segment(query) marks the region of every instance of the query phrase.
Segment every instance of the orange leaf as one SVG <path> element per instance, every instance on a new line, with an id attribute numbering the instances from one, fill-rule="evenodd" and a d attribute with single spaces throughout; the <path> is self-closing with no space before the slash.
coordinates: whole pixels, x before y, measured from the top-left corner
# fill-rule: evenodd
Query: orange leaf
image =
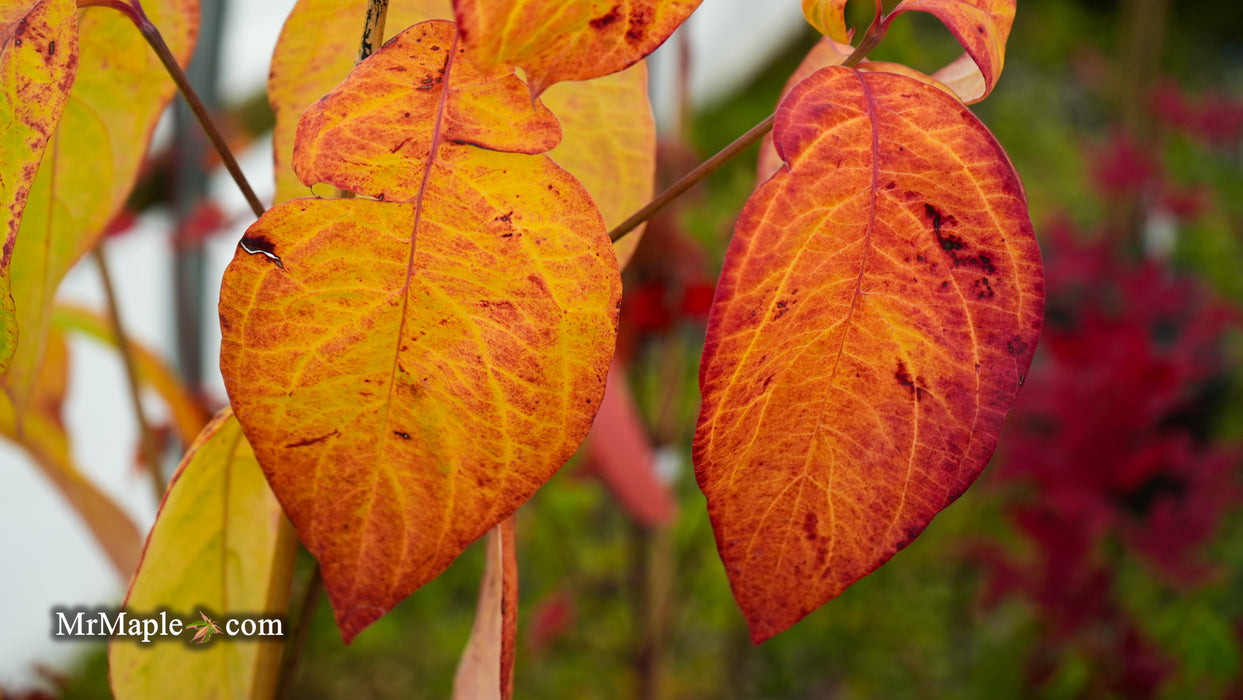
<path id="1" fill-rule="evenodd" d="M 491 151 L 452 141 L 478 129 L 470 115 L 483 115 L 458 88 L 458 55 L 452 22 L 430 22 L 411 27 L 358 67 L 340 87 L 309 110 L 303 123 L 323 123 L 328 135 L 302 130 L 294 158 L 304 173 L 387 199 L 297 199 L 273 208 L 249 229 L 224 278 L 221 298 L 222 372 L 236 412 L 280 501 L 309 549 L 319 558 L 330 600 L 347 641 L 415 589 L 438 574 L 471 542 L 512 513 L 569 458 L 587 432 L 602 395 L 616 330 L 620 279 L 602 221 L 582 186 L 545 156 Z M 462 72 L 494 109 L 518 108 L 498 87 L 512 91 L 535 117 L 524 85 L 467 67 Z M 344 115 L 337 101 L 372 100 L 354 82 L 378 80 L 376 70 L 413 76 L 367 107 Z M 404 147 L 422 155 L 413 159 L 381 159 L 368 171 L 344 164 L 342 174 L 325 166 L 337 159 L 354 162 Z M 403 100 L 413 116 L 387 131 L 363 122 L 383 119 Z M 335 155 L 319 150 L 336 139 L 348 149 Z M 526 149 L 532 140 L 516 133 L 509 142 Z M 430 75 L 419 72 L 437 57 L 441 63 Z M 350 142 L 349 133 L 366 134 L 367 142 Z"/>
<path id="2" fill-rule="evenodd" d="M 646 62 L 642 61 L 623 71 L 591 80 L 558 83 L 541 95 L 544 102 L 560 121 L 563 134 L 561 142 L 548 154 L 556 163 L 576 176 L 588 191 L 600 210 L 607 228 L 612 229 L 646 204 L 653 196 L 656 161 L 656 130 L 648 94 L 648 74 Z M 614 244 L 620 267 L 624 268 L 631 258 L 645 228 L 644 224 Z"/>
<path id="3" fill-rule="evenodd" d="M 393 38 L 383 57 L 365 61 L 352 71 L 348 79 L 304 113 L 299 123 L 292 167 L 305 184 L 328 183 L 345 190 L 389 201 L 407 201 L 421 196 L 427 169 L 419 166 L 432 160 L 434 144 L 468 145 L 495 151 L 528 154 L 544 153 L 556 145 L 561 136 L 558 120 L 538 101 L 534 110 L 521 80 L 508 69 L 479 70 L 456 54 L 463 54 L 452 22 L 432 21 L 419 24 Z M 452 67 L 452 85 L 444 84 Z"/>
<path id="4" fill-rule="evenodd" d="M 905 65 L 886 62 L 862 61 L 857 68 L 866 72 L 885 72 L 901 74 L 940 89 L 961 99 L 973 91 L 982 91 L 982 79 L 977 68 L 968 55 L 964 55 L 931 77 Z M 783 97 L 798 83 L 824 67 L 840 65 L 849 57 L 853 50 L 851 46 L 826 39 L 815 44 L 787 81 L 782 92 Z M 757 182 L 762 182 L 778 170 L 782 163 L 781 158 L 774 147 L 771 133 L 766 135 L 762 143 L 757 164 Z M 941 82 L 940 76 L 950 80 L 952 85 Z M 969 67 L 975 74 L 964 73 L 964 67 Z"/>
<path id="5" fill-rule="evenodd" d="M 621 72 L 593 80 L 564 82 L 551 87 L 541 98 L 561 123 L 562 140 L 549 154 L 558 165 L 574 174 L 593 197 L 609 229 L 618 224 L 652 198 L 655 168 L 655 127 L 648 98 L 646 63 L 641 62 Z M 304 109 L 334 87 L 353 65 L 357 51 L 359 19 L 366 9 L 364 0 L 299 0 L 286 22 L 273 58 L 268 92 L 276 117 L 274 144 L 277 203 L 310 193 L 290 166 L 298 119 Z M 451 0 L 396 0 L 390 4 L 387 23 L 389 33 L 429 19 L 453 19 Z M 615 244 L 620 266 L 624 268 L 641 236 L 642 226 Z"/>
<path id="6" fill-rule="evenodd" d="M 1044 307 L 1041 264 L 1020 181 L 1000 146 L 962 104 L 944 92 L 902 76 L 829 67 L 798 84 L 778 108 L 774 134 L 786 166 L 756 191 L 740 216 L 712 309 L 700 374 L 703 401 L 694 447 L 697 480 L 705 494 L 721 557 L 756 644 L 787 628 L 890 558 L 972 483 L 992 453 L 1003 422 L 1031 361 Z"/>
<path id="7" fill-rule="evenodd" d="M 1005 47 L 1015 16 L 1016 0 L 902 0 L 884 20 L 885 29 L 898 16 L 908 11 L 930 12 L 941 20 L 965 49 L 969 59 L 960 58 L 932 76 L 947 84 L 968 104 L 980 101 L 992 91 L 1002 71 Z M 974 63 L 978 74 L 972 73 L 966 59 Z"/>
<path id="8" fill-rule="evenodd" d="M 10 288 L 9 270 L 18 231 L 29 192 L 50 137 L 60 119 L 76 72 L 78 55 L 76 3 L 71 0 L 18 0 L 0 8 L 0 91 L 5 97 L 0 103 L 0 181 L 0 376 L 4 373 L 16 349 L 18 328 Z"/>
<path id="9" fill-rule="evenodd" d="M 585 2 L 581 0 L 455 0 L 456 17 L 472 61 L 481 66 L 511 65 L 523 68 L 531 85 L 531 96 L 537 96 L 554 83 L 569 80 L 587 80 L 622 70 L 651 53 L 695 10 L 701 0 L 633 0 L 629 2 Z"/>
<path id="10" fill-rule="evenodd" d="M 299 181 L 290 164 L 298 120 L 304 110 L 338 84 L 354 65 L 357 56 L 362 23 L 368 0 L 299 0 L 287 18 L 274 51 L 268 84 L 269 98 L 275 114 L 274 148 L 277 203 L 309 194 L 308 188 Z M 388 34 L 429 19 L 453 19 L 451 0 L 393 0 L 389 7 L 386 24 Z"/>
<path id="11" fill-rule="evenodd" d="M 218 413 L 191 445 L 172 479 L 142 553 L 141 563 L 130 585 L 123 606 L 133 614 L 146 615 L 162 610 L 186 623 L 195 613 L 211 623 L 203 608 L 224 616 L 243 615 L 283 616 L 287 608 L 297 542 L 229 408 Z M 109 646 L 109 668 L 112 690 L 117 698 L 259 698 L 274 697 L 282 642 L 279 637 L 227 640 L 204 649 L 187 646 L 188 630 L 178 639 L 160 639 L 147 646 L 132 638 L 115 637 Z M 218 627 L 202 626 L 216 634 L 229 627 L 222 620 Z"/>
<path id="12" fill-rule="evenodd" d="M 9 271 L 16 323 L 22 335 L 3 382 L 20 414 L 26 405 L 41 360 L 54 292 L 68 269 L 97 242 L 130 193 L 160 114 L 176 87 L 135 26 L 122 13 L 108 7 L 91 7 L 78 11 L 78 70 L 69 97 L 28 196 Z M 198 26 L 198 0 L 149 0 L 142 5 L 149 19 L 160 29 L 174 56 L 184 65 L 189 60 Z"/>
<path id="13" fill-rule="evenodd" d="M 486 557 L 475 619 L 470 636 L 456 671 L 453 697 L 465 700 L 509 700 L 513 693 L 513 675 L 518 608 L 518 576 L 514 517 L 510 516 L 490 531 L 485 541 Z"/>

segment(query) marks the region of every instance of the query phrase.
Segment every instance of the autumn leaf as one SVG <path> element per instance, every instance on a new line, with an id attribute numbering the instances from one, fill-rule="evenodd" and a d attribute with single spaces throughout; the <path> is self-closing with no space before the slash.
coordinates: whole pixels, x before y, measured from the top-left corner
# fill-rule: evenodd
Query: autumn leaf
<path id="1" fill-rule="evenodd" d="M 699 5 L 700 0 L 635 0 L 631 2 L 584 2 L 580 0 L 455 0 L 454 6 L 463 41 L 473 62 L 481 66 L 511 65 L 524 69 L 534 98 L 559 81 L 586 80 L 617 72 L 635 63 L 655 50 Z"/>
<path id="2" fill-rule="evenodd" d="M 525 85 L 506 69 L 481 70 L 462 60 L 453 23 L 432 21 L 400 33 L 304 115 L 294 156 L 295 168 L 308 183 L 323 182 L 382 199 L 296 199 L 273 208 L 249 229 L 225 276 L 221 295 L 222 372 L 235 410 L 271 484 L 308 548 L 319 558 L 330 600 L 346 641 L 443 569 L 468 545 L 516 509 L 569 458 L 586 434 L 601 398 L 616 331 L 621 279 L 601 219 L 580 183 L 545 156 L 495 150 L 503 148 L 534 153 L 555 143 L 556 120 L 531 102 Z"/>
<path id="3" fill-rule="evenodd" d="M 518 578 L 515 524 L 512 515 L 489 531 L 484 543 L 486 551 L 485 568 L 481 583 L 476 615 L 468 641 L 456 671 L 453 697 L 465 700 L 509 700 L 513 694 L 513 676 L 518 608 Z"/>
<path id="4" fill-rule="evenodd" d="M 813 46 L 788 79 L 782 91 L 783 98 L 799 82 L 825 67 L 841 65 L 853 52 L 853 47 L 826 38 Z M 885 62 L 863 61 L 856 68 L 861 71 L 897 73 L 938 88 L 965 101 L 964 97 L 949 86 L 932 77 L 901 64 Z M 762 182 L 778 170 L 782 163 L 782 159 L 776 150 L 771 133 L 763 138 L 757 163 L 757 182 Z M 974 63 L 964 54 L 967 63 L 974 69 Z M 952 66 L 960 64 L 958 60 Z"/>
<path id="5" fill-rule="evenodd" d="M 1020 181 L 1000 146 L 962 104 L 938 89 L 902 76 L 829 67 L 796 85 L 777 110 L 774 134 L 785 165 L 755 192 L 740 216 L 711 312 L 700 377 L 703 401 L 694 447 L 697 480 L 705 493 L 720 555 L 756 644 L 782 631 L 891 557 L 922 531 L 935 514 L 959 496 L 979 474 L 995 447 L 998 433 L 1031 361 L 1044 310 L 1041 264 Z"/>
<path id="6" fill-rule="evenodd" d="M 22 336 L 3 381 L 19 413 L 28 401 L 43 351 L 55 289 L 69 268 L 97 242 L 131 190 L 156 123 L 175 88 L 162 65 L 132 23 L 122 13 L 108 7 L 91 7 L 78 11 L 78 71 L 64 111 L 30 191 L 9 268 L 15 320 Z M 152 0 L 143 4 L 146 14 L 160 30 L 178 62 L 187 63 L 198 27 L 198 0 Z"/>
<path id="7" fill-rule="evenodd" d="M 931 77 L 946 85 L 969 104 L 980 101 L 992 91 L 1003 69 L 1005 45 L 1012 27 L 1016 9 L 1016 0 L 903 0 L 883 19 L 886 31 L 895 18 L 909 11 L 918 11 L 932 14 L 942 21 L 966 51 L 964 55 L 935 73 Z"/>
<path id="8" fill-rule="evenodd" d="M 655 126 L 648 96 L 646 63 L 641 62 L 623 71 L 593 80 L 558 83 L 542 95 L 543 103 L 559 118 L 562 141 L 548 154 L 558 165 L 575 175 L 591 195 L 609 228 L 618 225 L 652 198 L 655 172 Z M 304 109 L 337 85 L 354 64 L 358 43 L 356 33 L 366 5 L 365 0 L 299 0 L 286 22 L 274 53 L 269 83 L 269 97 L 275 113 L 274 144 L 277 203 L 311 193 L 294 172 L 291 163 L 298 118 Z M 389 7 L 387 25 L 390 34 L 424 20 L 454 18 L 451 0 L 394 0 Z M 642 226 L 615 244 L 619 265 L 624 268 L 641 236 Z"/>
<path id="9" fill-rule="evenodd" d="M 279 617 L 286 611 L 297 541 L 230 410 L 226 408 L 207 425 L 187 452 L 169 486 L 144 549 L 141 564 L 130 585 L 123 607 L 137 615 L 167 608 L 174 612 L 197 609 L 202 619 L 185 625 L 196 632 L 189 642 L 200 645 L 222 630 L 201 608 L 232 614 L 243 613 Z M 164 697 L 211 699 L 273 697 L 282 639 L 235 639 L 201 649 L 192 649 L 183 644 L 136 644 L 133 639 L 116 638 L 109 644 L 109 666 L 112 691 L 118 699 Z"/>
<path id="10" fill-rule="evenodd" d="M 849 34 L 846 27 L 844 13 L 847 0 L 803 0 L 802 5 L 804 16 L 811 25 L 824 35 L 833 41 L 843 44 L 849 44 Z"/>
<path id="11" fill-rule="evenodd" d="M 274 51 L 268 84 L 268 94 L 275 116 L 273 140 L 276 184 L 275 202 L 280 203 L 295 197 L 311 194 L 309 188 L 298 179 L 290 164 L 299 117 L 305 109 L 337 85 L 354 65 L 358 52 L 360 31 L 368 0 L 298 0 L 286 20 Z M 391 0 L 387 15 L 388 34 L 429 19 L 453 19 L 451 0 Z"/>
<path id="12" fill-rule="evenodd" d="M 0 123 L 6 126 L 0 133 L 0 375 L 4 374 L 17 347 L 18 329 L 14 304 L 10 292 L 10 267 L 17 235 L 29 192 L 50 137 L 60 119 L 77 69 L 78 52 L 76 4 L 70 0 L 18 0 L 0 8 L 0 92 L 6 98 L 0 102 Z"/>

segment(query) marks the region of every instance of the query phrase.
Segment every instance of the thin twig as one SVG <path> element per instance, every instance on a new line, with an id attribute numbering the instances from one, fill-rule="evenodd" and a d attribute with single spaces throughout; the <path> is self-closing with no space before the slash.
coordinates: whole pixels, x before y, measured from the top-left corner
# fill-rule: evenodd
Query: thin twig
<path id="1" fill-rule="evenodd" d="M 132 21 L 154 51 L 174 82 L 205 132 L 226 168 L 241 191 L 256 217 L 261 216 L 265 209 L 247 180 L 221 132 L 157 29 L 145 14 L 137 1 L 128 3 L 117 0 L 78 0 L 78 7 L 107 7 L 121 12 Z"/>
<path id="2" fill-rule="evenodd" d="M 174 81 L 191 110 L 195 115 L 215 149 L 221 158 L 222 162 L 242 193 L 256 217 L 262 216 L 265 208 L 249 183 L 220 131 L 200 98 L 154 25 L 144 16 L 138 27 L 140 31 L 147 40 Z"/>
<path id="3" fill-rule="evenodd" d="M 292 698 L 291 693 L 312 623 L 323 589 L 323 580 L 319 564 L 316 562 L 306 585 L 299 607 L 298 618 L 292 622 L 289 641 L 284 653 L 276 698 Z"/>
<path id="4" fill-rule="evenodd" d="M 161 502 L 166 489 L 166 483 L 163 476 L 158 443 L 145 415 L 142 405 L 138 373 L 128 337 L 124 329 L 110 271 L 104 253 L 102 240 L 92 251 L 102 282 L 113 332 L 125 372 L 131 403 L 139 428 L 141 440 L 157 503 Z"/>
<path id="5" fill-rule="evenodd" d="M 767 134 L 773 128 L 775 114 L 768 117 L 679 180 L 622 223 L 609 232 L 610 241 L 615 242 L 646 221 L 682 194 Z M 841 65 L 854 68 L 879 44 L 885 33 L 883 23 L 878 21 L 872 25 L 854 51 Z"/>
<path id="6" fill-rule="evenodd" d="M 359 50 L 355 64 L 360 63 L 372 54 L 375 46 L 383 44 L 387 10 L 390 0 L 369 0 Z"/>
<path id="7" fill-rule="evenodd" d="M 696 184 L 764 136 L 773 126 L 774 114 L 767 118 L 676 182 L 637 212 L 608 233 L 611 241 L 615 242 L 644 222 Z"/>

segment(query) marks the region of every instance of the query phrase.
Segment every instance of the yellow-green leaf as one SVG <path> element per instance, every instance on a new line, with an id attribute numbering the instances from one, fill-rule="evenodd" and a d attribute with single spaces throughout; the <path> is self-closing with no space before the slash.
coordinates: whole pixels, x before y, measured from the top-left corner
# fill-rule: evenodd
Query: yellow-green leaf
<path id="1" fill-rule="evenodd" d="M 701 0 L 633 0 L 629 2 L 569 0 L 455 0 L 455 13 L 472 61 L 481 66 L 509 65 L 523 68 L 530 84 L 532 96 L 537 96 L 554 83 L 569 80 L 587 80 L 622 70 L 650 54 L 695 10 Z"/>
<path id="2" fill-rule="evenodd" d="M 78 55 L 76 3 L 71 0 L 15 0 L 0 8 L 0 91 L 5 97 L 0 103 L 0 376 L 4 373 L 17 346 L 18 330 L 14 306 L 10 293 L 9 270 L 18 231 L 29 192 L 49 139 L 59 120 L 76 72 Z"/>
<path id="3" fill-rule="evenodd" d="M 385 201 L 296 199 L 274 207 L 249 229 L 225 275 L 221 293 L 222 372 L 235 410 L 270 482 L 308 548 L 318 557 L 337 620 L 346 641 L 449 564 L 467 545 L 510 514 L 561 466 L 583 439 L 599 404 L 615 338 L 620 279 L 603 222 L 580 183 L 545 156 L 498 152 L 455 141 L 496 117 L 459 103 L 458 72 L 497 109 L 524 110 L 542 124 L 523 85 L 507 70 L 463 67 L 453 23 L 434 21 L 417 25 L 395 37 L 303 116 L 329 133 L 301 129 L 294 159 L 307 176 L 373 195 L 385 194 Z M 382 80 L 388 72 L 408 75 L 374 110 L 345 110 L 361 96 L 355 81 Z M 548 136 L 543 129 L 506 135 L 504 142 L 526 150 Z M 350 163 L 405 148 L 417 157 L 380 159 L 369 172 Z M 409 110 L 412 118 L 388 122 L 392 109 Z"/>
<path id="4" fill-rule="evenodd" d="M 223 630 L 229 630 L 224 618 L 232 616 L 283 616 L 287 608 L 296 540 L 232 413 L 226 408 L 208 424 L 188 451 L 169 486 L 123 606 L 132 615 L 146 615 L 165 610 L 185 623 L 209 613 Z M 131 637 L 114 637 L 108 649 L 112 691 L 119 700 L 128 698 L 241 699 L 273 697 L 283 638 L 223 638 L 204 648 L 189 647 L 189 630 L 182 637 L 141 644 Z"/>
<path id="5" fill-rule="evenodd" d="M 623 71 L 591 80 L 558 83 L 544 92 L 541 99 L 560 121 L 563 139 L 548 155 L 563 168 L 575 175 L 591 195 L 602 215 L 607 228 L 611 229 L 636 212 L 653 197 L 656 160 L 656 132 L 648 94 L 647 62 L 641 62 Z M 624 268 L 638 245 L 644 224 L 614 244 L 620 267 Z"/>
<path id="6" fill-rule="evenodd" d="M 73 88 L 27 200 L 10 267 L 12 297 L 21 338 L 4 381 L 19 413 L 27 402 L 42 354 L 54 292 L 67 270 L 94 245 L 131 190 L 156 121 L 176 88 L 135 26 L 122 13 L 107 7 L 90 7 L 79 12 L 79 67 Z M 151 21 L 159 28 L 175 57 L 183 64 L 188 61 L 198 24 L 198 0 L 150 0 L 142 5 Z"/>
<path id="7" fill-rule="evenodd" d="M 175 427 L 184 445 L 190 445 L 210 418 L 201 405 L 182 383 L 176 374 L 150 349 L 131 341 L 128 346 L 134 359 L 139 381 L 157 392 L 169 407 Z M 108 319 L 91 310 L 71 305 L 57 305 L 53 314 L 53 326 L 64 331 L 76 331 L 117 348 L 116 338 Z"/>

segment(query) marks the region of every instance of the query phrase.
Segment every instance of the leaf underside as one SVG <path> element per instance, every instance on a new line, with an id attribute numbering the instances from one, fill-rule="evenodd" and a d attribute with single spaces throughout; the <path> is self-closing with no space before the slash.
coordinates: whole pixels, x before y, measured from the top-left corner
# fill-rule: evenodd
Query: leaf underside
<path id="1" fill-rule="evenodd" d="M 1039 254 L 1020 182 L 999 144 L 962 104 L 939 89 L 903 76 L 832 67 L 818 71 L 795 87 L 778 108 L 774 141 L 785 165 L 753 195 L 740 216 L 711 312 L 700 377 L 703 401 L 694 447 L 697 479 L 705 494 L 722 561 L 756 644 L 785 629 L 888 560 L 973 482 L 993 452 L 1003 420 L 1032 359 L 1043 312 L 1043 279 Z"/>

